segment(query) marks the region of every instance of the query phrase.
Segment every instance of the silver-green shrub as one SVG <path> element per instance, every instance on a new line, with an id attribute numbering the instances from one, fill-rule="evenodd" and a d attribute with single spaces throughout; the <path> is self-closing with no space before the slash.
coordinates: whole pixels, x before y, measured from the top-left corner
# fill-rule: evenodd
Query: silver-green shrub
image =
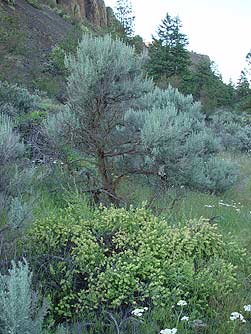
<path id="1" fill-rule="evenodd" d="M 14 130 L 14 126 L 9 116 L 0 114 L 0 219 L 4 211 L 7 216 L 7 222 L 13 227 L 20 226 L 24 221 L 25 216 L 30 219 L 31 215 L 28 209 L 28 205 L 22 200 L 22 195 L 27 189 L 32 190 L 31 184 L 34 173 L 34 170 L 30 168 L 26 168 L 27 164 L 24 157 L 25 155 L 25 146 L 18 133 Z"/>
<path id="2" fill-rule="evenodd" d="M 217 154 L 221 151 L 221 145 L 220 141 L 210 128 L 206 125 L 203 114 L 201 112 L 201 105 L 194 102 L 192 96 L 184 96 L 177 90 L 170 87 L 166 90 L 161 90 L 157 88 L 146 96 L 141 102 L 144 111 L 138 111 L 130 110 L 127 116 L 131 122 L 141 127 L 141 137 L 145 152 L 144 168 L 150 173 L 157 175 L 170 186 L 184 185 L 202 190 L 221 192 L 233 185 L 236 180 L 238 173 L 238 169 L 236 165 L 217 158 Z"/>
<path id="3" fill-rule="evenodd" d="M 40 99 L 38 95 L 34 94 L 30 94 L 28 90 L 25 88 L 20 87 L 17 85 L 10 84 L 6 82 L 0 81 L 0 107 L 7 105 L 11 105 L 14 108 L 20 113 L 25 113 L 31 110 L 36 108 Z"/>
<path id="4" fill-rule="evenodd" d="M 143 60 L 135 55 L 134 50 L 118 40 L 114 41 L 110 36 L 95 38 L 84 35 L 75 55 L 66 56 L 65 64 L 69 74 L 67 87 L 68 93 L 68 104 L 66 110 L 56 115 L 51 115 L 46 122 L 44 132 L 54 150 L 65 151 L 70 148 L 79 159 L 93 164 L 95 183 L 95 189 L 108 195 L 114 203 L 117 198 L 117 186 L 121 180 L 129 175 L 145 175 L 158 184 L 159 180 L 168 187 L 184 185 L 200 189 L 220 192 L 225 190 L 235 182 L 237 174 L 237 168 L 232 164 L 222 161 L 216 164 L 216 156 L 221 150 L 220 142 L 206 124 L 202 113 L 200 104 L 194 102 L 192 96 L 184 96 L 177 90 L 170 87 L 166 90 L 155 88 L 151 81 L 146 79 L 142 70 Z M 211 165 L 215 172 L 208 171 Z M 221 171 L 216 172 L 217 167 Z"/>
<path id="5" fill-rule="evenodd" d="M 40 310 L 37 306 L 37 298 L 31 289 L 31 280 L 32 276 L 27 263 L 25 260 L 19 263 L 12 262 L 12 267 L 9 271 L 8 275 L 4 275 L 0 274 L 0 334 L 38 334 L 42 333 L 42 329 L 43 319 L 46 312 L 45 304 Z"/>
<path id="6" fill-rule="evenodd" d="M 211 117 L 210 126 L 216 136 L 220 139 L 222 144 L 226 150 L 230 151 L 234 151 L 249 152 L 251 149 L 251 128 L 250 121 L 244 117 L 246 115 L 242 115 L 226 110 L 220 110 Z"/>

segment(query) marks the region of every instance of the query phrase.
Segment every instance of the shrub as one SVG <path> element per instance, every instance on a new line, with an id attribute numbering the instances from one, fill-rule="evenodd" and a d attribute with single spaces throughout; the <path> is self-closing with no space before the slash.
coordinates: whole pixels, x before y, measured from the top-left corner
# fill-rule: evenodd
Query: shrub
<path id="1" fill-rule="evenodd" d="M 0 219 L 3 212 L 7 211 L 7 222 L 12 226 L 20 226 L 24 222 L 24 218 L 30 216 L 29 210 L 27 205 L 23 203 L 22 196 L 27 190 L 30 192 L 32 188 L 31 183 L 34 174 L 34 170 L 30 168 L 26 168 L 27 164 L 24 158 L 25 152 L 25 146 L 21 140 L 19 134 L 14 129 L 13 123 L 8 116 L 0 114 L 0 192 Z"/>
<path id="2" fill-rule="evenodd" d="M 36 295 L 34 295 L 31 289 L 31 278 L 32 276 L 29 270 L 27 262 L 18 262 L 17 266 L 13 261 L 12 264 L 12 269 L 10 269 L 8 275 L 0 275 L 0 333 L 3 334 L 38 334 L 42 333 L 42 325 L 44 316 L 46 312 L 45 303 L 42 309 L 38 310 L 37 307 L 37 300 Z"/>
<path id="3" fill-rule="evenodd" d="M 9 83 L 0 81 L 0 107 L 7 105 L 11 105 L 14 108 L 21 114 L 21 113 L 25 113 L 32 110 L 32 109 L 36 109 L 38 105 L 39 99 L 38 95 L 34 95 L 30 94 L 28 90 Z"/>
<path id="4" fill-rule="evenodd" d="M 45 286 L 49 288 L 49 294 L 53 304 L 53 313 L 57 320 L 64 318 L 73 318 L 76 313 L 80 316 L 86 311 L 97 310 L 102 306 L 114 311 L 121 309 L 126 310 L 136 304 L 141 305 L 152 305 L 165 308 L 169 307 L 179 299 L 186 299 L 195 313 L 205 311 L 212 300 L 223 304 L 226 297 L 233 292 L 237 285 L 236 272 L 236 263 L 243 260 L 243 252 L 234 244 L 230 242 L 225 242 L 217 227 L 201 220 L 188 222 L 188 226 L 180 227 L 173 227 L 166 221 L 155 217 L 143 208 L 126 210 L 127 209 L 103 208 L 93 213 L 92 219 L 82 219 L 79 207 L 69 206 L 69 207 L 38 221 L 31 229 L 25 242 L 29 243 L 32 254 L 34 269 Z M 42 266 L 43 271 L 37 269 Z M 234 255 L 230 256 L 233 251 Z"/>
<path id="5" fill-rule="evenodd" d="M 225 110 L 220 110 L 212 116 L 210 125 L 212 129 L 216 135 L 220 140 L 226 150 L 233 151 L 249 152 L 251 149 L 251 129 L 250 120 L 246 119 L 245 120 L 245 116 L 232 112 Z"/>
<path id="6" fill-rule="evenodd" d="M 157 88 L 152 92 L 146 95 L 141 101 L 143 112 L 135 111 L 130 110 L 127 114 L 129 121 L 137 127 L 142 127 L 141 132 L 141 138 L 145 150 L 144 163 L 144 168 L 150 174 L 156 175 L 169 186 L 178 186 L 182 185 L 204 191 L 217 192 L 222 192 L 226 190 L 236 182 L 238 174 L 238 169 L 235 164 L 225 161 L 220 160 L 216 155 L 221 151 L 222 147 L 220 141 L 206 124 L 204 115 L 201 112 L 201 105 L 193 101 L 193 96 L 185 96 L 176 89 L 170 87 L 166 90 L 162 90 Z"/>
<path id="7" fill-rule="evenodd" d="M 185 96 L 171 87 L 166 90 L 155 88 L 152 82 L 145 78 L 143 70 L 144 60 L 136 56 L 134 50 L 118 40 L 114 41 L 109 35 L 102 38 L 94 38 L 90 36 L 83 36 L 75 54 L 66 55 L 65 65 L 69 73 L 67 81 L 68 102 L 66 111 L 49 117 L 44 125 L 44 133 L 48 143 L 52 145 L 54 152 L 63 153 L 65 146 L 78 153 L 81 159 L 92 160 L 97 172 L 93 173 L 99 200 L 104 202 L 105 197 L 118 206 L 121 202 L 117 191 L 120 181 L 131 175 L 144 175 L 159 187 L 160 182 L 168 189 L 174 186 L 185 186 L 202 189 L 206 191 L 223 191 L 230 187 L 237 179 L 237 170 L 233 164 L 225 162 L 211 163 L 221 148 L 219 141 L 205 123 L 205 117 L 201 112 L 201 105 L 194 102 L 192 96 Z M 55 52 L 62 56 L 62 50 L 56 48 Z M 215 168 L 212 172 L 208 170 L 209 166 Z M 223 176 L 220 184 L 218 175 Z M 224 166 L 222 170 L 215 170 Z M 206 163 L 208 168 L 203 168 Z"/>

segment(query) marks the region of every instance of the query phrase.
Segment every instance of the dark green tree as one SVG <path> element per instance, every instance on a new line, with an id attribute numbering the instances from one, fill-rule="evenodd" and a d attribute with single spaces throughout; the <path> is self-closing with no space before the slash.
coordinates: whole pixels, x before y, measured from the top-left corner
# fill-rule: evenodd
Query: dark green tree
<path id="1" fill-rule="evenodd" d="M 186 47 L 188 44 L 188 40 L 185 34 L 180 31 L 182 26 L 179 17 L 172 18 L 168 13 L 165 18 L 160 25 L 157 32 L 157 37 L 153 37 L 153 42 L 149 49 L 149 59 L 147 67 L 149 74 L 153 77 L 156 82 L 165 81 L 175 76 L 181 76 L 185 74 L 189 66 L 190 62 L 190 58 L 189 53 Z"/>
<path id="2" fill-rule="evenodd" d="M 180 88 L 185 94 L 192 94 L 196 101 L 201 101 L 203 108 L 202 110 L 208 115 L 214 112 L 217 108 L 229 106 L 232 106 L 234 102 L 234 87 L 230 84 L 228 85 L 223 82 L 222 77 L 217 68 L 214 62 L 204 60 L 193 66 L 193 67 L 183 79 Z"/>
<path id="3" fill-rule="evenodd" d="M 247 72 L 246 70 L 243 70 L 238 81 L 236 91 L 236 96 L 237 108 L 242 111 L 244 111 L 250 113 L 251 111 L 251 91 L 250 84 L 248 79 Z"/>
<path id="4" fill-rule="evenodd" d="M 126 0 L 117 0 L 116 8 L 115 11 L 115 15 L 118 21 L 117 24 L 117 32 L 119 35 L 124 41 L 129 41 L 126 39 L 133 37 L 134 33 L 134 27 L 135 17 L 133 14 L 132 5 L 130 1 Z"/>

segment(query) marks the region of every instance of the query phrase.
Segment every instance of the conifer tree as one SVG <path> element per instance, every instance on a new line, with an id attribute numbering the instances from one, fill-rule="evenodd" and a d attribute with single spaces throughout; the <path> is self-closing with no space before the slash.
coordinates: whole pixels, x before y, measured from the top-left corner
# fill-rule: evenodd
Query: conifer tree
<path id="1" fill-rule="evenodd" d="M 131 2 L 127 0 L 117 0 L 115 15 L 118 20 L 120 25 L 120 29 L 118 29 L 120 32 L 120 37 L 123 38 L 129 38 L 133 37 L 134 33 L 134 28 L 135 16 L 133 15 L 132 6 Z"/>
<path id="2" fill-rule="evenodd" d="M 244 111 L 250 113 L 251 111 L 251 91 L 250 84 L 248 78 L 246 69 L 241 72 L 241 74 L 237 84 L 236 91 L 237 108 L 242 111 Z"/>
<path id="3" fill-rule="evenodd" d="M 181 33 L 181 20 L 177 17 L 173 18 L 167 13 L 165 18 L 160 25 L 157 32 L 157 37 L 153 37 L 153 42 L 149 49 L 149 56 L 148 69 L 149 73 L 154 79 L 156 81 L 160 80 L 163 76 L 167 79 L 173 76 L 182 75 L 186 72 L 190 63 L 190 59 L 189 54 L 186 48 L 188 44 L 188 40 L 185 34 Z"/>

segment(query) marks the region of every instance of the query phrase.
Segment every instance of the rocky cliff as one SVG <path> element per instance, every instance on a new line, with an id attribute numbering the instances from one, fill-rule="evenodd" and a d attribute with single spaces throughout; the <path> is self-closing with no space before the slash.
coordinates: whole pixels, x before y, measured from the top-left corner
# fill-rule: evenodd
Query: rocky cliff
<path id="1" fill-rule="evenodd" d="M 86 19 L 92 23 L 97 26 L 102 26 L 100 27 L 106 26 L 109 24 L 110 8 L 106 8 L 105 4 L 103 0 L 56 0 L 56 4 L 63 7 L 68 13 L 81 20 L 82 19 Z"/>
<path id="2" fill-rule="evenodd" d="M 72 45 L 74 40 L 78 39 L 82 32 L 82 28 L 85 27 L 87 31 L 96 31 L 96 27 L 103 29 L 111 24 L 114 15 L 111 8 L 106 8 L 103 0 L 4 0 L 0 0 L 0 79 L 23 84 L 29 88 L 35 87 L 41 90 L 50 91 L 57 91 L 61 85 L 62 78 L 57 79 L 51 71 L 51 52 L 54 47 L 60 43 L 64 43 Z M 84 22 L 82 26 L 77 24 L 72 16 Z M 92 24 L 87 24 L 87 21 Z"/>

